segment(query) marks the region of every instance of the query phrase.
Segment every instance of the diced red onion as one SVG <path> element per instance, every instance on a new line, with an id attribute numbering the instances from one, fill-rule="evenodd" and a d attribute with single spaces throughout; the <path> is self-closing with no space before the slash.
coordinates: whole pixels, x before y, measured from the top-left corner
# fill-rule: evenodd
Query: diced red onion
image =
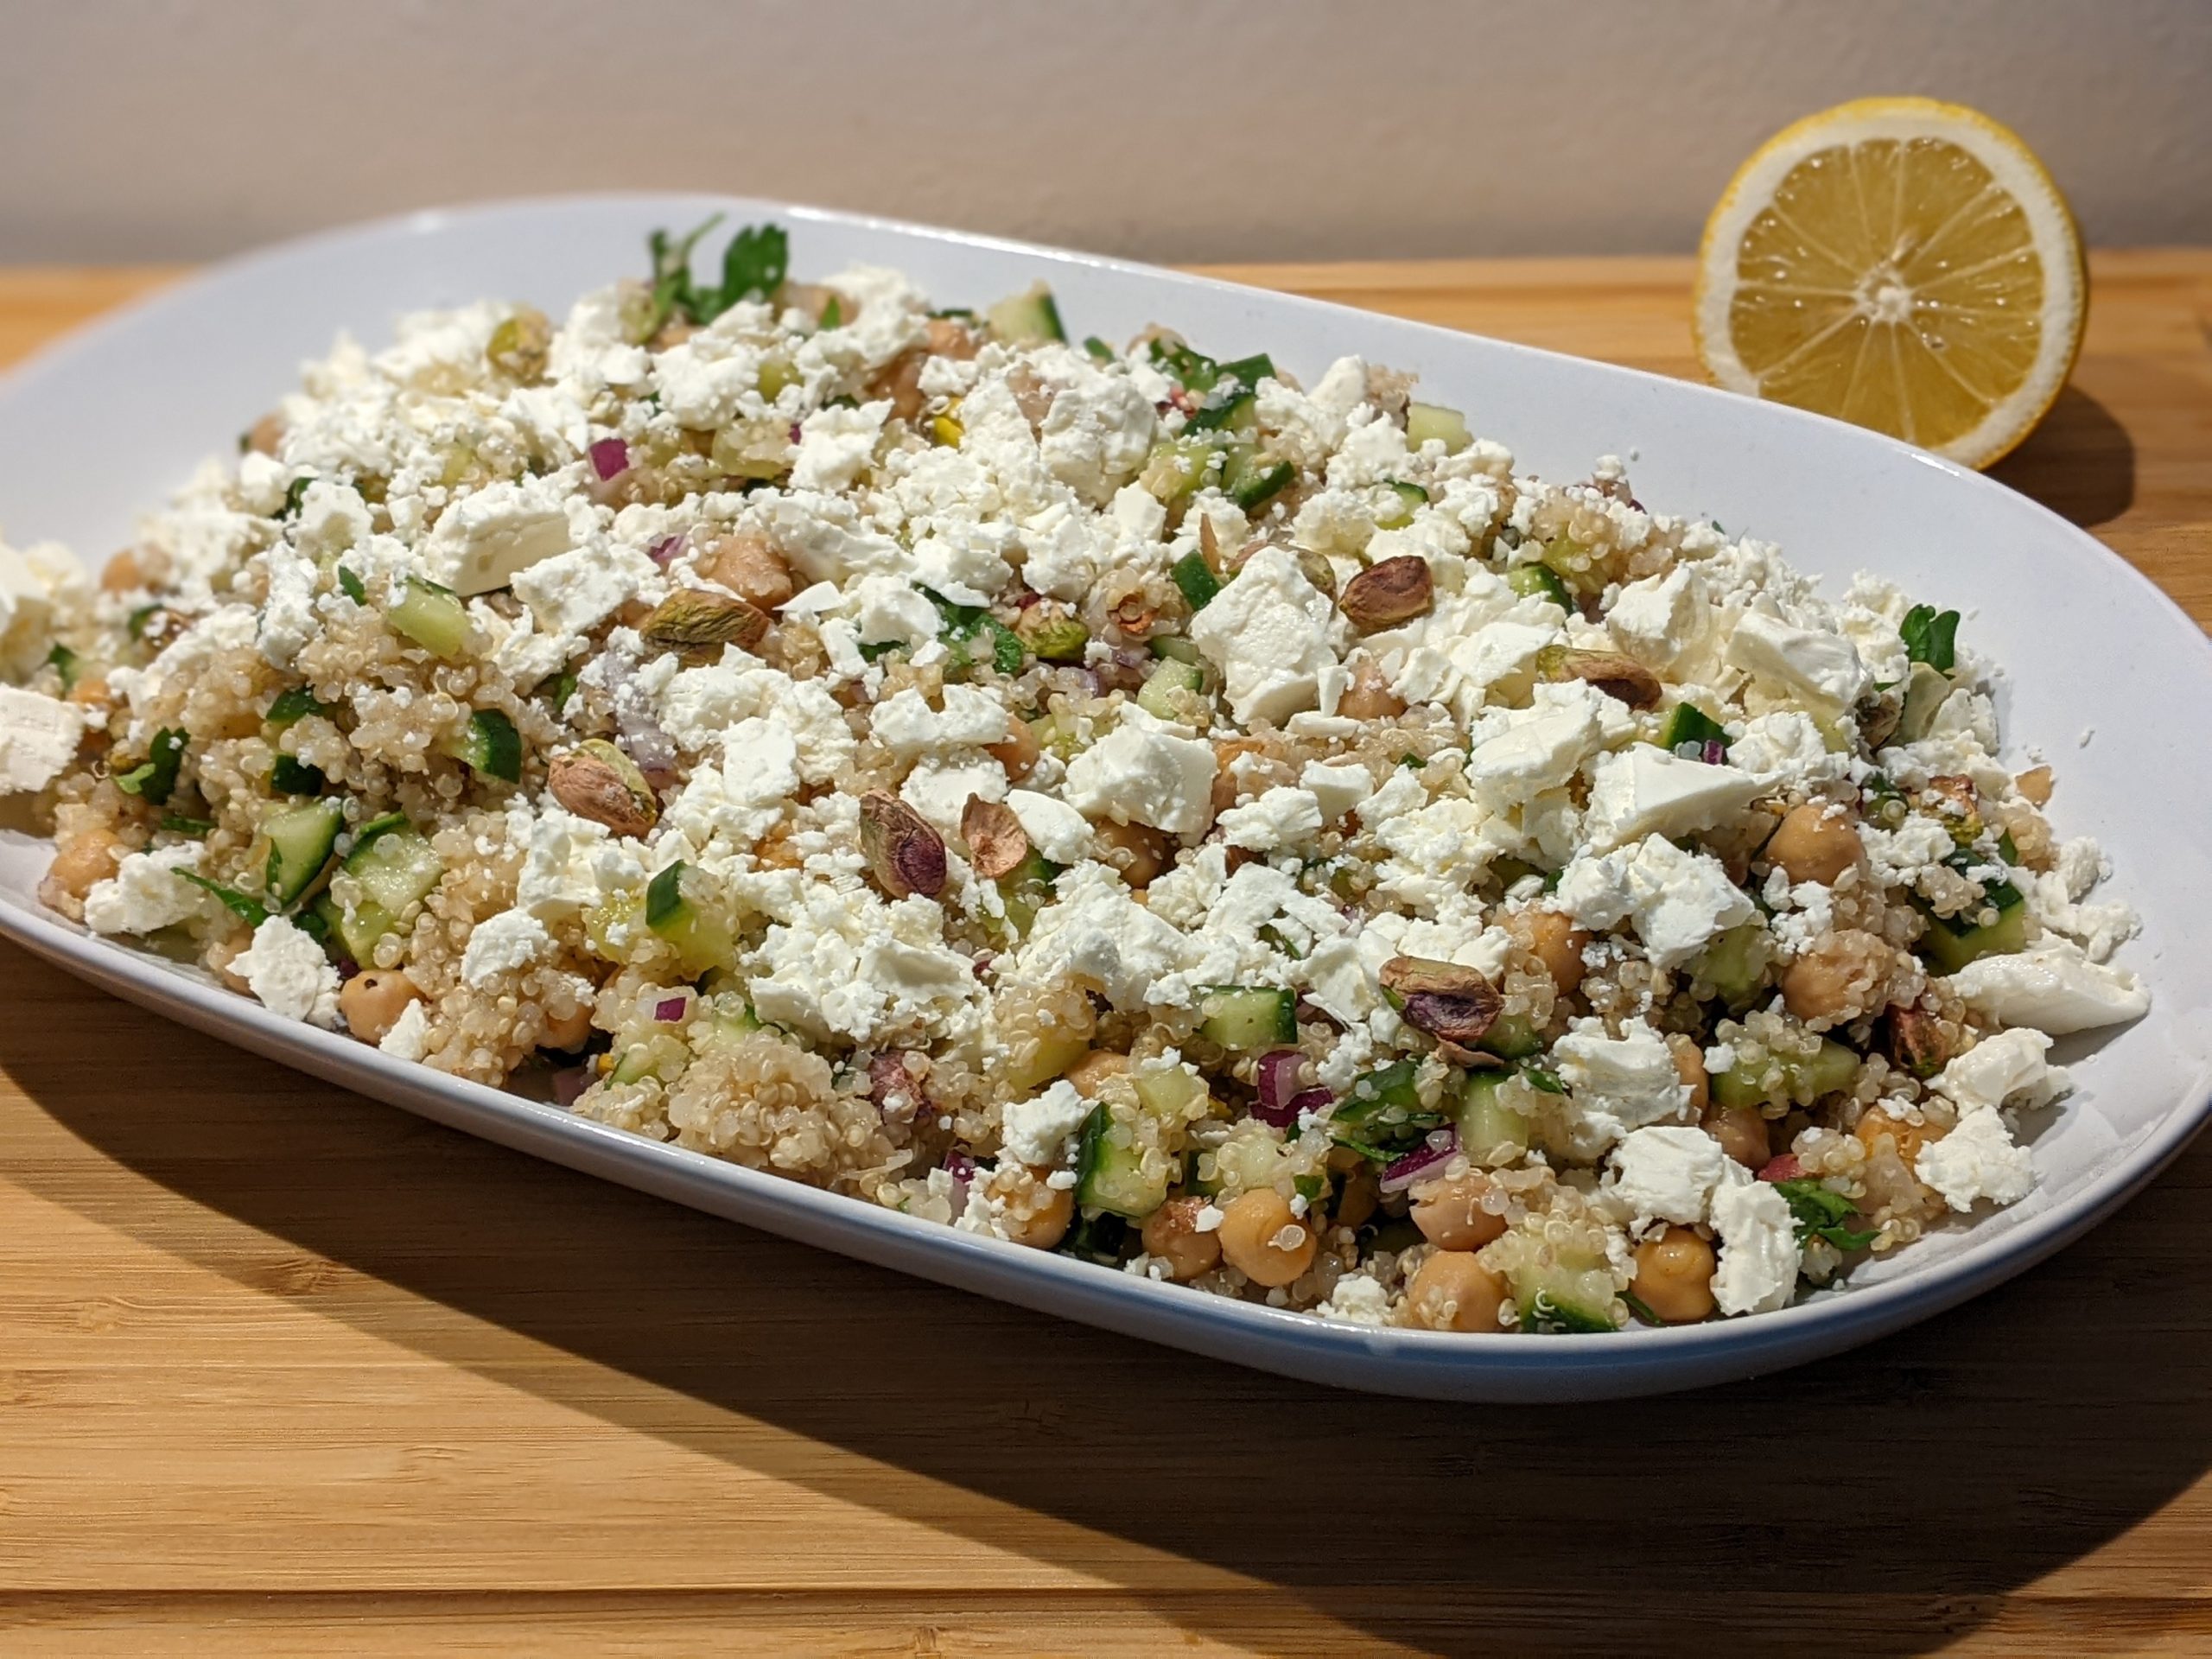
<path id="1" fill-rule="evenodd" d="M 1800 1160 L 1793 1154 L 1783 1154 L 1773 1157 L 1758 1171 L 1758 1179 L 1764 1182 L 1776 1183 L 1800 1179 L 1804 1173 Z"/>
<path id="2" fill-rule="evenodd" d="M 1040 593 L 1026 588 L 1021 590 L 1014 601 L 1017 608 L 1024 611 L 1041 601 L 1044 596 Z"/>
<path id="3" fill-rule="evenodd" d="M 1294 1122 L 1300 1116 L 1310 1114 L 1318 1114 L 1333 1103 L 1335 1097 L 1327 1089 L 1317 1087 L 1294 1095 L 1287 1104 Z"/>
<path id="4" fill-rule="evenodd" d="M 578 1065 L 558 1070 L 552 1073 L 550 1079 L 556 1101 L 564 1108 L 572 1107 L 590 1085 L 592 1079 L 590 1067 Z"/>
<path id="5" fill-rule="evenodd" d="M 626 443 L 620 437 L 610 436 L 591 443 L 588 454 L 601 481 L 610 480 L 628 469 L 630 463 Z"/>
<path id="6" fill-rule="evenodd" d="M 1300 1050 L 1285 1048 L 1265 1053 L 1257 1063 L 1256 1083 L 1260 1109 L 1255 1115 L 1276 1127 L 1285 1127 L 1295 1118 L 1287 1115 L 1290 1102 L 1299 1091 L 1301 1070 L 1306 1058 Z"/>
<path id="7" fill-rule="evenodd" d="M 663 538 L 648 550 L 648 556 L 654 563 L 664 569 L 684 550 L 687 543 L 685 536 L 679 534 Z"/>
<path id="8" fill-rule="evenodd" d="M 1726 760 L 1726 746 L 1723 741 L 1717 739 L 1707 739 L 1703 745 L 1700 757 L 1705 764 L 1716 766 L 1725 764 Z"/>
<path id="9" fill-rule="evenodd" d="M 966 1208 L 969 1188 L 976 1172 L 977 1166 L 971 1156 L 963 1150 L 956 1148 L 947 1153 L 942 1166 L 951 1175 L 954 1189 L 952 1206 L 956 1217 Z"/>
<path id="10" fill-rule="evenodd" d="M 1398 1158 L 1387 1166 L 1380 1180 L 1380 1190 L 1386 1194 L 1402 1192 L 1446 1165 L 1457 1150 L 1457 1131 L 1448 1127 L 1430 1133 L 1424 1144 Z"/>
<path id="11" fill-rule="evenodd" d="M 689 995 L 678 995 L 658 1001 L 655 1005 L 654 1016 L 657 1020 L 671 1023 L 682 1020 L 685 1016 L 689 1004 Z"/>
<path id="12" fill-rule="evenodd" d="M 869 1064 L 868 1095 L 880 1109 L 889 1105 L 895 1097 L 903 1096 L 909 1108 L 918 1108 L 925 1096 L 919 1082 L 903 1052 L 893 1052 L 876 1054 Z"/>

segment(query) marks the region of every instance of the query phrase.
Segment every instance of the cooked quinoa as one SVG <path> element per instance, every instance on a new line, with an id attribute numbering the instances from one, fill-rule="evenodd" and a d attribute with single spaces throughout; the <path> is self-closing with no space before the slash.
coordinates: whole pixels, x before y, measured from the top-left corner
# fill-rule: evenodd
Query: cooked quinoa
<path id="1" fill-rule="evenodd" d="M 2148 995 L 2109 959 L 2136 926 L 2126 906 L 2089 901 L 2103 859 L 2050 826 L 2050 768 L 2012 775 L 1961 620 L 1866 575 L 1827 600 L 1764 543 L 1645 509 L 1611 458 L 1573 483 L 1535 478 L 1398 374 L 1348 357 L 1304 385 L 1263 354 L 1221 361 L 1166 330 L 1073 346 L 1042 287 L 976 314 L 938 310 L 891 270 L 790 282 L 781 231 L 739 234 L 708 287 L 689 273 L 693 241 L 654 238 L 652 276 L 586 296 L 562 322 L 507 302 L 407 318 L 381 354 L 345 341 L 90 582 L 59 548 L 0 549 L 0 788 L 35 797 L 57 847 L 41 897 L 64 917 L 204 966 L 279 1014 L 657 1139 L 1024 1246 L 1342 1320 L 1465 1331 L 1579 1332 L 1767 1311 L 1929 1229 L 2031 1190 L 2015 1120 L 2063 1090 L 2051 1038 L 2138 1016 Z"/>

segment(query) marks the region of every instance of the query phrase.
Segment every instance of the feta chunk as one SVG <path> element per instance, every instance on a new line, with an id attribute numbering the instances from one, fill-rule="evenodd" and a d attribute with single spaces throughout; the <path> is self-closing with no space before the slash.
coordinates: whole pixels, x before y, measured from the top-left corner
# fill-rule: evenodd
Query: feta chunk
<path id="1" fill-rule="evenodd" d="M 1268 790 L 1256 800 L 1224 813 L 1217 822 L 1228 845 L 1263 853 L 1300 845 L 1319 834 L 1324 822 L 1317 797 L 1304 788 L 1279 786 Z"/>
<path id="2" fill-rule="evenodd" d="M 1690 565 L 1679 564 L 1667 573 L 1624 585 L 1605 620 L 1608 631 L 1624 652 L 1656 670 L 1667 671 L 1683 657 L 1702 633 L 1708 608 L 1702 584 Z"/>
<path id="3" fill-rule="evenodd" d="M 514 573 L 511 583 L 513 593 L 526 604 L 540 630 L 549 635 L 582 634 L 598 626 L 661 574 L 648 556 L 633 550 L 593 545 L 556 553 Z"/>
<path id="4" fill-rule="evenodd" d="M 1154 720 L 1133 706 L 1125 707 L 1116 729 L 1069 763 L 1063 793 L 1065 799 L 1090 819 L 1143 823 L 1174 835 L 1197 835 L 1205 830 L 1211 814 L 1211 790 L 1217 766 L 1212 745 L 1184 734 L 1185 729 Z"/>
<path id="5" fill-rule="evenodd" d="M 1748 896 L 1731 881 L 1724 867 L 1709 855 L 1685 852 L 1661 836 L 1654 836 L 1639 843 L 1597 856 L 1578 855 L 1562 874 L 1553 903 L 1582 925 L 1598 931 L 1630 921 L 1655 964 L 1669 969 L 1686 962 L 1718 934 L 1756 919 L 1758 912 Z"/>
<path id="6" fill-rule="evenodd" d="M 1141 1007 L 1154 982 L 1174 970 L 1182 957 L 1183 938 L 1174 927 L 1135 900 L 1119 874 L 1108 866 L 1091 861 L 1066 870 L 1055 884 L 1053 901 L 1039 912 L 1031 936 L 1020 952 L 1018 972 L 1023 982 L 1039 982 L 1073 973 L 1097 981 L 1116 1008 Z"/>
<path id="7" fill-rule="evenodd" d="M 1984 1200 L 2000 1205 L 2016 1203 L 2032 1190 L 2035 1179 L 2029 1153 L 2016 1145 L 2000 1112 L 1993 1106 L 1980 1105 L 1963 1112 L 1950 1132 L 1922 1146 L 1914 1162 L 1915 1173 L 1954 1211 L 1965 1213 Z"/>
<path id="8" fill-rule="evenodd" d="M 1969 963 L 1951 977 L 1951 985 L 1973 1011 L 2010 1026 L 2031 1027 L 2055 1036 L 2135 1020 L 2149 1009 L 2150 993 L 2133 973 L 2090 961 L 2080 947 L 2063 939 L 2048 938 L 2025 953 L 1986 956 Z"/>
<path id="9" fill-rule="evenodd" d="M 1728 641 L 1726 657 L 1731 664 L 1827 710 L 1849 708 L 1866 689 L 1867 675 L 1854 645 L 1840 634 L 1799 627 L 1759 611 L 1747 611 L 1740 619 Z"/>
<path id="10" fill-rule="evenodd" d="M 180 871 L 197 872 L 204 848 L 194 842 L 145 852 L 132 852 L 122 859 L 115 875 L 94 884 L 85 898 L 84 919 L 87 927 L 97 933 L 144 935 L 204 913 L 212 897 L 204 889 L 181 878 Z"/>
<path id="11" fill-rule="evenodd" d="M 231 961 L 231 971 L 245 978 L 253 995 L 279 1016 L 331 1028 L 337 1021 L 340 976 L 320 944 L 283 916 L 270 916 L 256 927 L 250 947 Z"/>
<path id="12" fill-rule="evenodd" d="M 1338 764 L 1316 760 L 1307 762 L 1300 777 L 1300 785 L 1313 796 L 1325 822 L 1335 822 L 1360 805 L 1375 792 L 1372 779 L 1366 766 L 1355 762 Z"/>
<path id="13" fill-rule="evenodd" d="M 551 953 L 555 944 L 545 925 L 527 911 L 517 908 L 496 914 L 475 925 L 463 953 L 461 969 L 463 979 L 473 987 L 484 989 L 500 976 L 524 969 Z"/>
<path id="14" fill-rule="evenodd" d="M 1770 1184 L 1753 1179 L 1740 1166 L 1731 1166 L 1734 1174 L 1712 1197 L 1709 1214 L 1721 1246 L 1711 1288 L 1723 1314 L 1771 1312 L 1786 1306 L 1794 1293 L 1802 1262 L 1793 1217 L 1786 1199 Z"/>
<path id="15" fill-rule="evenodd" d="M 73 761 L 86 727 L 82 711 L 74 705 L 18 688 L 0 686 L 0 793 L 26 793 L 41 790 L 54 780 Z"/>
<path id="16" fill-rule="evenodd" d="M 2037 1029 L 2017 1028 L 1992 1034 L 1948 1064 L 1929 1085 L 1966 1110 L 1979 1106 L 1998 1107 L 2022 1096 L 2029 1103 L 2039 1103 L 2053 1091 L 2053 1075 L 2063 1084 L 2064 1072 L 2053 1073 L 2044 1058 L 2051 1044 L 2050 1038 Z"/>
<path id="17" fill-rule="evenodd" d="M 1091 1111 L 1091 1103 L 1063 1078 L 1031 1100 L 1008 1103 L 1002 1109 L 1001 1142 L 1004 1152 L 1017 1161 L 1033 1167 L 1058 1167 L 1072 1160 L 1075 1137 Z"/>
<path id="18" fill-rule="evenodd" d="M 1716 1140 L 1699 1128 L 1646 1127 L 1634 1129 L 1622 1139 L 1612 1154 L 1612 1195 L 1631 1212 L 1634 1231 L 1641 1232 L 1657 1221 L 1692 1225 L 1705 1220 L 1710 1196 L 1726 1178 L 1729 1160 Z"/>
<path id="19" fill-rule="evenodd" d="M 1050 861 L 1067 867 L 1090 858 L 1094 839 L 1090 823 L 1081 813 L 1054 797 L 1031 791 L 1014 789 L 1008 791 L 1006 800 L 1033 849 Z"/>
<path id="20" fill-rule="evenodd" d="M 380 1051 L 397 1058 L 410 1062 L 420 1062 L 428 1052 L 430 1030 L 429 1018 L 424 1003 L 418 1000 L 409 1002 L 378 1044 Z"/>
<path id="21" fill-rule="evenodd" d="M 1620 1039 L 1609 1036 L 1602 1019 L 1581 1018 L 1554 1045 L 1553 1053 L 1559 1076 L 1571 1096 L 1575 1113 L 1573 1137 L 1577 1155 L 1595 1156 L 1637 1128 L 1681 1116 L 1689 1107 L 1690 1089 L 1681 1081 L 1669 1046 L 1656 1030 L 1640 1017 L 1628 1022 Z"/>
<path id="22" fill-rule="evenodd" d="M 1762 791 L 1758 780 L 1732 767 L 1681 759 L 1648 744 L 1638 744 L 1596 761 L 1584 826 L 1588 849 L 1599 854 L 1650 836 L 1675 838 L 1707 830 L 1740 810 Z"/>
<path id="23" fill-rule="evenodd" d="M 1335 613 L 1334 601 L 1311 584 L 1288 550 L 1270 545 L 1255 553 L 1190 624 L 1190 639 L 1221 672 L 1235 717 L 1243 724 L 1262 719 L 1280 725 L 1294 714 L 1317 706 L 1322 671 L 1338 662 L 1331 641 Z"/>
<path id="24" fill-rule="evenodd" d="M 563 488 L 552 479 L 531 479 L 519 483 L 495 482 L 460 498 L 442 516 L 424 546 L 425 557 L 437 581 L 465 598 L 508 587 L 517 575 L 539 563 L 567 552 L 572 543 Z"/>

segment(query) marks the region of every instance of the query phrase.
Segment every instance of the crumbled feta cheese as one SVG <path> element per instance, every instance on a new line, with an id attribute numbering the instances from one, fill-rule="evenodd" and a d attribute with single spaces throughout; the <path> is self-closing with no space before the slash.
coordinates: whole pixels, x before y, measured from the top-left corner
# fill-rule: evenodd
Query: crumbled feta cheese
<path id="1" fill-rule="evenodd" d="M 2148 1011 L 2151 993 L 2133 973 L 2090 961 L 2079 946 L 2063 939 L 2048 938 L 2025 952 L 1980 957 L 1950 977 L 1950 984 L 1972 1011 L 2010 1026 L 2032 1027 L 2056 1036 L 2132 1020 Z"/>
<path id="2" fill-rule="evenodd" d="M 1647 744 L 1636 744 L 1626 750 L 1602 756 L 1594 765 L 1584 830 L 1588 849 L 1599 854 L 1645 836 L 1680 837 L 1708 830 L 1745 808 L 1762 791 L 1758 780 L 1732 767 L 1681 759 Z"/>
<path id="3" fill-rule="evenodd" d="M 1134 899 L 1119 874 L 1106 865 L 1091 861 L 1068 869 L 1055 883 L 1053 901 L 1039 912 L 1030 937 L 1018 955 L 1016 972 L 1021 982 L 1039 983 L 1070 974 L 1096 980 L 1116 1008 L 1141 1007 L 1154 982 L 1174 970 L 1182 957 L 1183 939 L 1176 929 Z"/>
<path id="4" fill-rule="evenodd" d="M 1966 1109 L 1980 1104 L 1996 1108 L 2014 1100 L 2038 1104 L 2064 1082 L 2063 1071 L 2054 1073 L 2044 1059 L 2052 1039 L 2041 1031 L 2017 1027 L 1988 1035 L 1965 1053 L 1950 1061 L 1929 1085 Z"/>
<path id="5" fill-rule="evenodd" d="M 1483 718 L 1470 734 L 1471 747 L 1466 769 L 1469 784 L 1478 798 L 1500 812 L 1523 804 L 1543 791 L 1565 785 L 1594 751 L 1610 741 L 1609 721 L 1622 716 L 1621 706 L 1578 681 L 1569 685 L 1541 685 L 1527 709 L 1500 711 Z"/>
<path id="6" fill-rule="evenodd" d="M 1304 788 L 1278 786 L 1268 790 L 1255 801 L 1224 813 L 1216 822 L 1227 844 L 1262 853 L 1300 845 L 1319 834 L 1324 822 L 1317 797 Z"/>
<path id="7" fill-rule="evenodd" d="M 1553 902 L 1585 927 L 1601 931 L 1628 920 L 1656 965 L 1671 969 L 1688 960 L 1718 934 L 1756 919 L 1758 912 L 1748 896 L 1730 880 L 1724 867 L 1709 855 L 1685 852 L 1661 836 L 1654 836 L 1639 843 L 1597 856 L 1579 855 L 1565 868 Z"/>
<path id="8" fill-rule="evenodd" d="M 1603 1020 L 1581 1018 L 1554 1045 L 1553 1054 L 1560 1078 L 1568 1090 L 1575 1112 L 1573 1132 L 1577 1155 L 1594 1156 L 1636 1128 L 1682 1116 L 1689 1108 L 1690 1090 L 1681 1079 L 1671 1052 L 1662 1037 L 1640 1017 L 1628 1021 L 1620 1038 L 1609 1037 Z"/>
<path id="9" fill-rule="evenodd" d="M 1154 720 L 1133 705 L 1127 705 L 1115 730 L 1069 763 L 1062 796 L 1088 818 L 1143 823 L 1177 835 L 1198 835 L 1205 830 L 1211 816 L 1211 791 L 1217 765 L 1212 745 L 1185 734 L 1185 728 Z"/>
<path id="10" fill-rule="evenodd" d="M 540 630 L 550 635 L 580 635 L 594 628 L 659 577 L 658 569 L 643 552 L 603 545 L 584 546 L 543 558 L 512 575 L 512 590 L 530 609 Z"/>
<path id="11" fill-rule="evenodd" d="M 1658 671 L 1671 669 L 1697 642 L 1703 632 L 1709 608 L 1702 584 L 1691 565 L 1679 564 L 1667 573 L 1626 584 L 1620 590 L 1605 618 L 1606 629 L 1624 652 Z"/>
<path id="12" fill-rule="evenodd" d="M 424 556 L 436 580 L 465 598 L 507 587 L 516 575 L 535 564 L 568 551 L 572 543 L 564 485 L 549 476 L 517 482 L 493 482 L 461 497 L 442 515 L 424 547 Z"/>
<path id="13" fill-rule="evenodd" d="M 1392 1318 L 1392 1295 L 1389 1289 L 1368 1274 L 1352 1273 L 1339 1278 L 1330 1294 L 1314 1310 L 1318 1314 L 1347 1323 L 1377 1327 L 1390 1324 Z"/>
<path id="14" fill-rule="evenodd" d="M 941 710 L 934 710 L 918 690 L 910 686 L 877 705 L 871 715 L 871 730 L 877 741 L 893 753 L 906 758 L 1001 742 L 1008 736 L 1008 717 L 1006 709 L 990 692 L 976 687 L 953 684 L 944 687 Z"/>
<path id="15" fill-rule="evenodd" d="M 1033 849 L 1043 857 L 1063 867 L 1079 863 L 1090 857 L 1094 837 L 1090 821 L 1073 808 L 1052 796 L 1022 789 L 1011 789 L 1005 798 Z"/>
<path id="16" fill-rule="evenodd" d="M 1612 1195 L 1631 1213 L 1634 1231 L 1640 1233 L 1656 1221 L 1692 1224 L 1705 1221 L 1709 1197 L 1726 1178 L 1729 1160 L 1718 1141 L 1700 1128 L 1643 1127 L 1624 1135 L 1611 1154 Z"/>
<path id="17" fill-rule="evenodd" d="M 1075 1139 L 1090 1112 L 1092 1103 L 1063 1078 L 1033 1099 L 1008 1103 L 1003 1107 L 1001 1141 L 1004 1152 L 1018 1162 L 1033 1167 L 1053 1167 L 1067 1163 L 1073 1155 Z"/>
<path id="18" fill-rule="evenodd" d="M 84 898 L 84 921 L 93 932 L 143 936 L 204 913 L 212 899 L 204 888 L 181 878 L 180 871 L 199 872 L 204 848 L 194 842 L 149 851 L 130 853 L 123 858 L 113 876 L 95 883 Z"/>
<path id="19" fill-rule="evenodd" d="M 1867 687 L 1867 674 L 1850 639 L 1829 632 L 1797 626 L 1756 609 L 1743 613 L 1727 643 L 1726 659 L 1733 665 L 1828 709 L 1849 708 Z"/>
<path id="20" fill-rule="evenodd" d="M 1712 1195 L 1710 1217 L 1720 1241 L 1718 1266 L 1711 1284 L 1716 1304 L 1724 1314 L 1771 1312 L 1786 1306 L 1794 1293 L 1802 1261 L 1789 1205 L 1772 1184 L 1757 1181 L 1732 1160 L 1727 1180 Z"/>
<path id="21" fill-rule="evenodd" d="M 1311 584 L 1288 550 L 1270 545 L 1255 553 L 1189 625 L 1192 641 L 1221 672 L 1235 717 L 1243 724 L 1262 719 L 1281 724 L 1294 713 L 1313 708 L 1318 701 L 1320 673 L 1338 660 L 1331 644 L 1336 612 L 1332 601 Z"/>
<path id="22" fill-rule="evenodd" d="M 1954 1127 L 1940 1138 L 1923 1144 L 1915 1160 L 1914 1173 L 1954 1211 L 1965 1213 L 1984 1200 L 2005 1206 L 2027 1197 L 2036 1181 L 2028 1152 L 2016 1145 L 1999 1110 L 1985 1103 L 1963 1111 Z"/>
<path id="23" fill-rule="evenodd" d="M 270 916 L 256 927 L 251 945 L 231 961 L 231 971 L 245 978 L 252 994 L 269 1009 L 283 1018 L 306 1021 L 327 1027 L 336 1025 L 340 978 L 321 945 L 283 916 Z"/>
<path id="24" fill-rule="evenodd" d="M 1300 777 L 1300 787 L 1313 796 L 1325 822 L 1333 823 L 1359 806 L 1374 793 L 1374 784 L 1366 766 L 1355 762 L 1338 764 L 1317 760 L 1307 762 Z"/>
<path id="25" fill-rule="evenodd" d="M 73 705 L 16 687 L 0 686 L 0 793 L 26 793 L 41 790 L 73 761 L 86 727 L 82 711 Z"/>
<path id="26" fill-rule="evenodd" d="M 424 1002 L 410 1000 L 377 1045 L 381 1052 L 394 1058 L 410 1062 L 420 1062 L 428 1052 L 431 1022 Z"/>
<path id="27" fill-rule="evenodd" d="M 889 401 L 876 401 L 854 407 L 830 405 L 809 414 L 801 425 L 800 443 L 791 480 L 794 488 L 833 492 L 849 489 L 868 467 L 892 405 Z"/>
<path id="28" fill-rule="evenodd" d="M 525 910 L 513 909 L 493 915 L 474 925 L 464 950 L 461 969 L 463 980 L 480 989 L 488 986 L 500 975 L 518 971 L 552 953 L 555 943 L 543 922 Z"/>

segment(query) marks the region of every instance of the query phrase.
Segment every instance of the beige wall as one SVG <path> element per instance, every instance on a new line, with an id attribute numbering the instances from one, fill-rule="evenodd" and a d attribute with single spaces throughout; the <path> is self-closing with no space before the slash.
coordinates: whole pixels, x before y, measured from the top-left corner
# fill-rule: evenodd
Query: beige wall
<path id="1" fill-rule="evenodd" d="M 0 259 L 116 260 L 207 257 L 316 226 L 429 203 L 523 191 L 655 185 L 772 194 L 1141 256 L 1179 259 L 1687 249 L 1737 161 L 1777 126 L 1826 103 L 1870 92 L 1923 91 L 1977 104 L 2020 129 L 2047 159 L 2093 238 L 2108 243 L 2212 241 L 2212 0 L 1132 0 L 1086 5 L 992 0 L 0 0 Z"/>

